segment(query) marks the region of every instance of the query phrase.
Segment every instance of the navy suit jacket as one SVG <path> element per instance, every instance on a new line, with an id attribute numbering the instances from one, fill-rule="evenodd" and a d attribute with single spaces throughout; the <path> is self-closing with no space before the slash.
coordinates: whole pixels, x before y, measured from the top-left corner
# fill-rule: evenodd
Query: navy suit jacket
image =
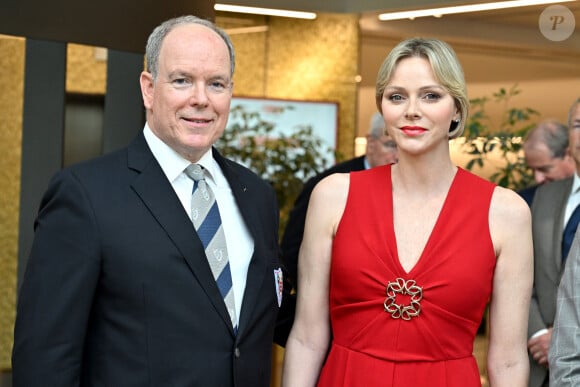
<path id="1" fill-rule="evenodd" d="M 286 268 L 290 277 L 290 281 L 296 286 L 297 280 L 297 270 L 299 249 L 302 242 L 306 216 L 309 200 L 315 185 L 325 177 L 335 173 L 347 173 L 351 171 L 365 170 L 365 156 L 360 156 L 355 158 L 344 161 L 314 176 L 307 181 L 297 198 L 291 211 L 282 237 L 281 244 L 283 259 Z"/>
<path id="2" fill-rule="evenodd" d="M 539 186 L 539 185 L 536 184 L 520 190 L 516 192 L 525 200 L 529 207 L 531 207 L 533 202 L 536 191 Z"/>
<path id="3" fill-rule="evenodd" d="M 277 239 L 278 211 L 274 192 L 268 184 L 247 169 L 222 157 L 214 150 L 214 155 L 230 185 L 237 204 L 255 243 L 248 271 L 237 336 L 205 256 L 204 249 L 188 216 L 141 133 L 126 149 L 60 171 L 53 178 L 43 199 L 35 225 L 35 237 L 19 297 L 13 355 L 13 386 L 124 386 L 235 386 L 248 387 L 269 386 L 272 343 L 278 318 L 280 341 L 283 345 L 291 323 L 292 305 L 283 305 L 284 314 L 279 312 L 274 271 L 280 267 Z"/>

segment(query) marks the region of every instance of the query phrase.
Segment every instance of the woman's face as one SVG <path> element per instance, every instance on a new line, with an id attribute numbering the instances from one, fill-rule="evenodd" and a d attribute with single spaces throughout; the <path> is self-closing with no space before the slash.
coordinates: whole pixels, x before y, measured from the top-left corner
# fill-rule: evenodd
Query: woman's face
<path id="1" fill-rule="evenodd" d="M 436 79 L 428 60 L 421 57 L 409 57 L 399 61 L 384 91 L 381 104 L 387 132 L 393 137 L 400 150 L 412 153 L 423 153 L 443 143 L 448 147 L 448 135 L 451 121 L 459 118 L 459 113 L 455 105 L 454 99 Z"/>

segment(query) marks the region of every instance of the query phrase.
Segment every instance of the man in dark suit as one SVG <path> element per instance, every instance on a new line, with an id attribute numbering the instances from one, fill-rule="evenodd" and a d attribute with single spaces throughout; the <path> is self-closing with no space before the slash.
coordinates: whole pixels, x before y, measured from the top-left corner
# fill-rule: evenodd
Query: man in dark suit
<path id="1" fill-rule="evenodd" d="M 532 233 L 534 248 L 534 283 L 530 308 L 528 327 L 528 345 L 530 364 L 530 374 L 529 387 L 549 387 L 549 367 L 548 358 L 552 337 L 553 326 L 556 315 L 557 297 L 558 288 L 565 265 L 566 253 L 565 230 L 571 227 L 572 236 L 576 225 L 574 211 L 580 204 L 580 129 L 570 129 L 568 138 L 569 142 L 568 152 L 575 165 L 575 172 L 571 177 L 554 181 L 540 185 L 537 190 L 531 207 L 532 219 Z M 580 111 L 577 100 L 571 107 L 569 117 L 569 124 L 571 128 L 580 122 Z"/>
<path id="2" fill-rule="evenodd" d="M 310 196 L 316 184 L 325 177 L 335 173 L 346 173 L 352 171 L 356 171 L 397 162 L 397 150 L 396 143 L 385 133 L 383 116 L 379 113 L 375 113 L 371 119 L 367 140 L 365 154 L 339 163 L 309 179 L 298 196 L 290 213 L 282 238 L 281 245 L 284 263 L 291 281 L 296 288 L 297 282 L 297 272 L 299 248 L 302 242 L 307 209 Z"/>
<path id="3" fill-rule="evenodd" d="M 542 122 L 530 130 L 527 134 L 522 147 L 527 166 L 532 170 L 536 184 L 517 192 L 525 199 L 529 206 L 531 206 L 536 190 L 538 186 L 547 182 L 568 178 L 574 175 L 575 167 L 572 157 L 568 154 L 568 128 L 563 124 L 553 120 L 547 120 Z"/>
<path id="4" fill-rule="evenodd" d="M 35 237 L 18 304 L 13 357 L 13 386 L 201 386 L 266 387 L 270 385 L 271 349 L 278 320 L 278 342 L 283 345 L 292 319 L 292 305 L 282 294 L 277 232 L 278 210 L 273 189 L 251 171 L 221 156 L 213 146 L 226 127 L 233 87 L 234 53 L 230 38 L 210 22 L 189 15 L 165 22 L 153 31 L 146 45 L 147 68 L 139 79 L 147 115 L 146 127 L 127 148 L 56 173 L 43 199 L 35 225 Z M 193 163 L 201 165 L 205 184 L 201 189 L 203 199 L 215 196 L 221 218 L 215 229 L 224 231 L 226 248 L 214 246 L 215 238 L 204 248 L 205 237 L 193 227 L 198 214 L 191 191 L 202 187 L 185 173 Z M 226 259 L 229 302 L 218 286 L 208 259 L 220 260 Z"/>

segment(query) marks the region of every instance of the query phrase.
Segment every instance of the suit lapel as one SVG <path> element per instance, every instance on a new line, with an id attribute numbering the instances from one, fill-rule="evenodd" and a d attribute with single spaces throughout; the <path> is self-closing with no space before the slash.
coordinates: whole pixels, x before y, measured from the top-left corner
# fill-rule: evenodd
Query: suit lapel
<path id="1" fill-rule="evenodd" d="M 553 279 L 558 284 L 561 271 L 562 261 L 561 257 L 562 253 L 562 249 L 561 247 L 564 228 L 563 224 L 569 195 L 572 187 L 573 179 L 566 179 L 561 181 L 560 189 L 550 198 L 552 203 L 558 203 L 556 210 L 553 240 L 553 250 L 554 264 L 550 264 L 550 267 L 555 268 L 553 271 Z"/>
<path id="2" fill-rule="evenodd" d="M 183 208 L 178 198 L 158 163 L 150 151 L 142 134 L 141 133 L 128 149 L 128 166 L 139 173 L 133 181 L 131 186 L 161 226 L 183 256 L 187 264 L 217 311 L 233 333 L 233 329 L 230 318 L 206 258 L 204 248 L 196 233 L 192 223 Z"/>

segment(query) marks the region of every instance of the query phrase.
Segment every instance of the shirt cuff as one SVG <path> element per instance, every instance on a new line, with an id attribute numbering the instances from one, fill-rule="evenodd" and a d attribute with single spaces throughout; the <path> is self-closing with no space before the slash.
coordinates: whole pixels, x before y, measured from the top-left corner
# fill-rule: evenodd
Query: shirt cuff
<path id="1" fill-rule="evenodd" d="M 538 331 L 531 336 L 530 339 L 533 339 L 544 334 L 548 333 L 548 329 L 545 328 Z"/>

